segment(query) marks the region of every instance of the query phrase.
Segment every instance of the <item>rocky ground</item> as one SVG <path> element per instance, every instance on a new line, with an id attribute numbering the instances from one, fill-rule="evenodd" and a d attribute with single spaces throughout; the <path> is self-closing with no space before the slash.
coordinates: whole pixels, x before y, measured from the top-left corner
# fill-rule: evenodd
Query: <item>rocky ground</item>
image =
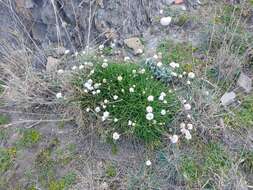
<path id="1" fill-rule="evenodd" d="M 0 189 L 7 190 L 32 190 L 41 189 L 58 190 L 69 189 L 73 190 L 96 189 L 226 189 L 253 189 L 253 161 L 252 157 L 253 143 L 253 120 L 252 79 L 253 75 L 252 64 L 252 44 L 247 42 L 247 47 L 239 58 L 238 53 L 230 53 L 227 59 L 227 53 L 211 55 L 216 47 L 204 47 L 211 33 L 212 40 L 226 41 L 226 34 L 220 39 L 218 34 L 210 32 L 213 28 L 212 22 L 220 24 L 234 17 L 235 10 L 223 14 L 224 6 L 239 6 L 242 11 L 238 22 L 246 26 L 239 36 L 246 40 L 245 34 L 252 33 L 253 11 L 253 6 L 245 8 L 244 2 L 224 1 L 199 1 L 189 0 L 177 4 L 172 0 L 112 0 L 108 1 L 98 0 L 94 1 L 82 0 L 69 1 L 65 0 L 48 1 L 44 0 L 20 0 L 8 1 L 2 0 L 0 4 L 0 22 L 1 26 L 0 33 L 0 58 L 3 63 L 10 61 L 18 64 L 20 70 L 24 54 L 23 50 L 26 49 L 28 59 L 24 59 L 33 65 L 33 69 L 40 72 L 45 70 L 50 73 L 56 69 L 71 69 L 77 61 L 75 53 L 100 50 L 107 59 L 141 61 L 148 57 L 152 57 L 161 51 L 170 52 L 173 58 L 191 65 L 200 73 L 209 72 L 201 68 L 207 65 L 214 66 L 209 70 L 214 79 L 215 94 L 223 107 L 222 112 L 216 113 L 214 118 L 219 117 L 218 122 L 210 126 L 205 123 L 206 117 L 202 112 L 199 132 L 194 141 L 185 145 L 179 145 L 173 150 L 169 144 L 159 150 L 151 151 L 147 149 L 143 142 L 128 137 L 121 140 L 115 148 L 98 135 L 97 130 L 102 125 L 94 121 L 80 124 L 69 119 L 61 106 L 50 105 L 42 106 L 35 99 L 32 107 L 26 106 L 25 102 L 19 105 L 21 98 L 9 93 L 9 87 L 3 83 L 0 113 Z M 201 168 L 211 163 L 207 170 L 199 172 L 199 168 L 192 164 L 192 160 L 184 160 L 183 164 L 176 158 L 189 154 L 194 157 L 194 152 L 188 151 L 197 146 L 196 150 L 208 149 L 213 155 L 201 154 Z M 224 147 L 226 154 L 218 148 L 209 149 L 203 145 L 218 139 Z M 169 16 L 173 18 L 169 26 L 162 26 L 159 19 Z M 145 160 L 149 157 L 153 158 L 155 165 L 151 168 L 145 167 Z M 236 110 L 242 108 L 245 97 L 250 99 L 244 109 L 237 114 Z M 165 41 L 172 41 L 167 50 L 160 44 Z M 240 75 L 235 79 L 233 74 L 240 68 Z M 231 70 L 237 60 L 241 66 Z M 213 68 L 221 68 L 218 74 L 213 72 Z M 7 74 L 0 71 L 3 79 L 8 78 Z M 194 64 L 196 60 L 204 64 L 200 66 Z M 201 181 L 199 175 L 204 176 L 205 182 Z M 216 171 L 217 167 L 223 168 L 221 172 Z M 71 52 L 66 55 L 67 49 Z M 243 151 L 247 152 L 246 157 Z M 10 48 L 14 53 L 10 53 Z"/>

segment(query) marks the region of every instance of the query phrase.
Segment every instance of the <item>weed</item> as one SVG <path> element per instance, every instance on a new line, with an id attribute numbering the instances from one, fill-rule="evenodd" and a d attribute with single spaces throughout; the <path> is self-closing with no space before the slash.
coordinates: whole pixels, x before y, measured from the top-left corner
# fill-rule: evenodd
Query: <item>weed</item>
<path id="1" fill-rule="evenodd" d="M 64 190 L 68 189 L 71 185 L 75 183 L 76 179 L 76 174 L 74 173 L 70 173 L 68 174 L 59 180 L 55 181 L 51 181 L 49 185 L 49 190 Z"/>
<path id="2" fill-rule="evenodd" d="M 111 134 L 115 131 L 119 132 L 122 134 L 133 134 L 146 142 L 153 143 L 160 142 L 160 137 L 166 132 L 166 128 L 163 126 L 169 125 L 179 108 L 177 99 L 167 86 L 161 82 L 154 79 L 151 73 L 138 65 L 125 63 L 121 64 L 111 63 L 104 63 L 102 64 L 97 64 L 93 70 L 94 73 L 88 77 L 85 73 L 81 72 L 74 78 L 73 83 L 75 90 L 76 88 L 75 101 L 80 105 L 83 110 L 92 110 L 95 115 L 103 121 L 109 121 L 114 124 L 111 128 L 105 128 L 107 134 Z M 162 93 L 163 95 L 162 100 L 164 101 L 158 100 Z M 162 109 L 165 113 L 161 114 Z M 146 110 L 150 107 L 149 111 Z"/>
<path id="3" fill-rule="evenodd" d="M 22 132 L 22 137 L 17 143 L 18 146 L 21 147 L 31 147 L 40 141 L 41 137 L 41 135 L 37 130 L 33 129 L 27 129 Z"/>
<path id="4" fill-rule="evenodd" d="M 241 165 L 244 170 L 245 171 L 249 173 L 253 174 L 253 151 L 247 151 L 243 152 L 242 156 L 242 160 Z"/>
<path id="5" fill-rule="evenodd" d="M 107 177 L 115 177 L 117 175 L 117 171 L 115 166 L 110 164 L 110 166 L 109 164 L 106 168 L 106 171 L 105 172 Z"/>
<path id="6" fill-rule="evenodd" d="M 196 181 L 200 178 L 201 174 L 201 170 L 195 160 L 190 158 L 191 157 L 184 157 L 183 159 L 182 157 L 181 165 L 180 169 L 181 169 L 182 174 L 186 180 L 190 182 L 191 184 L 196 183 Z"/>
<path id="7" fill-rule="evenodd" d="M 3 115 L 0 115 L 0 125 L 4 125 L 9 123 L 10 121 L 8 117 Z"/>
<path id="8" fill-rule="evenodd" d="M 9 169 L 9 168 L 12 164 L 16 155 L 16 149 L 14 148 L 0 148 L 0 173 L 3 173 Z"/>

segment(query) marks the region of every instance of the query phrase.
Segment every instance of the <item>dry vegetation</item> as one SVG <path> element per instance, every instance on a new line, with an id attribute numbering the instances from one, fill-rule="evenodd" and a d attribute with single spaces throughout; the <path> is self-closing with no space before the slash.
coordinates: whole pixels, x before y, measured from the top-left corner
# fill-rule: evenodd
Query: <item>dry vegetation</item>
<path id="1" fill-rule="evenodd" d="M 25 35 L 16 35 L 21 28 L 16 28 L 11 32 L 15 38 L 14 48 L 6 39 L 1 39 L 0 64 L 0 190 L 32 190 L 47 189 L 51 190 L 118 189 L 201 189 L 240 190 L 253 188 L 253 94 L 239 87 L 237 82 L 241 73 L 245 73 L 252 80 L 253 73 L 252 52 L 252 20 L 253 4 L 250 0 L 238 4 L 229 4 L 222 2 L 205 3 L 197 10 L 182 13 L 165 10 L 165 14 L 172 14 L 176 18 L 171 26 L 178 33 L 184 30 L 197 33 L 200 43 L 194 45 L 189 41 L 179 42 L 169 34 L 160 41 L 152 57 L 148 57 L 149 51 L 146 46 L 142 56 L 130 57 L 123 57 L 117 52 L 125 49 L 105 42 L 103 46 L 96 44 L 92 49 L 86 48 L 84 52 L 73 53 L 66 51 L 56 58 L 50 55 L 59 49 L 38 50 L 39 46 L 34 46 L 35 41 L 27 40 L 27 32 L 22 30 Z M 236 99 L 223 106 L 220 99 L 224 94 L 232 91 L 236 93 Z M 40 65 L 41 59 L 48 58 L 52 59 L 45 65 Z M 186 28 L 189 23 L 199 26 L 197 30 L 192 27 Z M 15 20 L 18 27 L 21 20 Z M 143 38 L 144 46 L 147 39 Z"/>

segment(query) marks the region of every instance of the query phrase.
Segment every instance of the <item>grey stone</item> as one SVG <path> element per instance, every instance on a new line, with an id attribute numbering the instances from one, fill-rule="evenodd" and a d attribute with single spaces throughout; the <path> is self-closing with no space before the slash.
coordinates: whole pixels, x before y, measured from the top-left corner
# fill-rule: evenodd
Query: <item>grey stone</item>
<path id="1" fill-rule="evenodd" d="M 124 42 L 126 45 L 128 47 L 132 49 L 133 49 L 135 55 L 142 54 L 144 50 L 144 46 L 139 38 L 135 37 L 131 38 L 129 38 L 124 40 Z"/>
<path id="2" fill-rule="evenodd" d="M 234 102 L 236 97 L 236 94 L 232 91 L 230 92 L 228 92 L 223 95 L 220 100 L 221 101 L 221 105 L 226 106 Z"/>
<path id="3" fill-rule="evenodd" d="M 237 85 L 242 88 L 248 93 L 252 90 L 252 79 L 247 76 L 246 74 L 242 73 L 241 73 L 239 78 L 237 82 Z"/>
<path id="4" fill-rule="evenodd" d="M 32 29 L 32 34 L 34 39 L 41 41 L 43 41 L 46 35 L 47 31 L 47 25 L 42 23 L 37 22 L 33 24 Z"/>
<path id="5" fill-rule="evenodd" d="M 46 71 L 49 72 L 56 72 L 57 70 L 57 68 L 60 62 L 60 60 L 53 57 L 49 56 L 47 59 Z"/>

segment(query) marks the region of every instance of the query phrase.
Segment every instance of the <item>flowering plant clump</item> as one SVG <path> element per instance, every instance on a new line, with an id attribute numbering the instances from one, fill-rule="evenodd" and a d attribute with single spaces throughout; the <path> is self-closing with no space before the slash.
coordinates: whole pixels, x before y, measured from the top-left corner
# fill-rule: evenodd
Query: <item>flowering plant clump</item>
<path id="1" fill-rule="evenodd" d="M 98 63 L 91 67 L 78 71 L 73 81 L 76 95 L 75 101 L 79 103 L 83 109 L 93 114 L 103 122 L 109 123 L 103 128 L 114 140 L 118 140 L 123 135 L 133 135 L 149 143 L 160 142 L 162 136 L 168 132 L 171 122 L 176 113 L 180 110 L 179 102 L 171 89 L 160 81 L 154 79 L 150 71 L 138 65 L 127 63 L 120 64 L 110 63 L 106 60 L 106 62 Z"/>

